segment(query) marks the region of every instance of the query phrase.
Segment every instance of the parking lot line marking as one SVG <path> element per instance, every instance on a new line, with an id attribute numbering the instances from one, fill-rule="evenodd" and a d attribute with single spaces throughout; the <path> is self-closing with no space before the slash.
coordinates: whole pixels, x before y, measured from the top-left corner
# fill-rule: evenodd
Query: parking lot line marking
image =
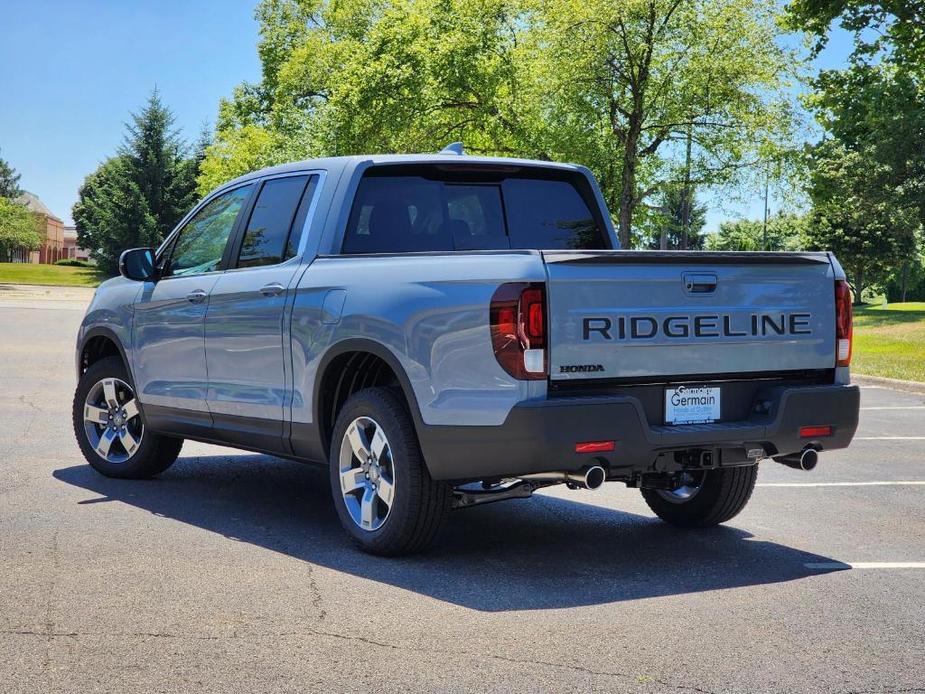
<path id="1" fill-rule="evenodd" d="M 853 441 L 854 440 L 925 440 L 925 436 L 867 436 L 865 437 L 854 437 Z"/>
<path id="2" fill-rule="evenodd" d="M 862 411 L 896 410 L 925 410 L 925 405 L 917 405 L 913 406 L 882 406 L 860 407 L 859 409 Z"/>
<path id="3" fill-rule="evenodd" d="M 820 562 L 805 563 L 804 566 L 811 569 L 912 569 L 925 569 L 925 562 Z"/>
<path id="4" fill-rule="evenodd" d="M 857 482 L 793 482 L 771 483 L 758 483 L 756 487 L 844 487 L 867 486 L 925 486 L 925 481 L 859 481 Z"/>

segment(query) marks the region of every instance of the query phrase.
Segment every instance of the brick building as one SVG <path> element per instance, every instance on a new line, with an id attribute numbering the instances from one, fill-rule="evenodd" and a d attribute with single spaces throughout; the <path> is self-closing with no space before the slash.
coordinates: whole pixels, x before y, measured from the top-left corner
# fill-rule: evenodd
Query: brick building
<path id="1" fill-rule="evenodd" d="M 64 226 L 64 258 L 81 260 L 85 261 L 89 261 L 89 250 L 77 246 L 77 234 L 76 227 L 72 226 Z"/>
<path id="2" fill-rule="evenodd" d="M 20 251 L 17 258 L 14 253 L 14 259 L 23 262 L 42 264 L 54 264 L 57 260 L 67 257 L 64 253 L 64 225 L 61 219 L 54 215 L 36 195 L 25 190 L 16 201 L 25 206 L 41 219 L 41 228 L 45 236 L 41 247 L 36 251 Z"/>

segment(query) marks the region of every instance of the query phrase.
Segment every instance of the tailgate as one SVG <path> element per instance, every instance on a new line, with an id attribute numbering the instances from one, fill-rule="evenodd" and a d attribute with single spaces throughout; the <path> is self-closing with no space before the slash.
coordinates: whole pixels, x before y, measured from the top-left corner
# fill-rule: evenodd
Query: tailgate
<path id="1" fill-rule="evenodd" d="M 761 372 L 765 373 L 833 368 L 835 361 L 834 271 L 827 253 L 738 253 L 594 251 L 544 251 L 547 272 L 550 327 L 549 362 L 551 380 L 617 378 L 647 380 L 660 377 L 691 376 L 695 378 Z"/>

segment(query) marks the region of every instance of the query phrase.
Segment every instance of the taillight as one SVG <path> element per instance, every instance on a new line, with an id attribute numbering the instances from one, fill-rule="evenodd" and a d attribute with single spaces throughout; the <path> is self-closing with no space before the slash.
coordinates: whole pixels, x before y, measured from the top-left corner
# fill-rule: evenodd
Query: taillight
<path id="1" fill-rule="evenodd" d="M 852 346 L 852 300 L 850 287 L 845 280 L 836 280 L 835 285 L 836 329 L 836 366 L 850 366 Z"/>
<path id="2" fill-rule="evenodd" d="M 493 349 L 497 360 L 504 370 L 515 378 L 524 380 L 545 378 L 547 370 L 546 359 L 546 322 L 545 285 L 538 283 L 508 283 L 500 286 L 493 295 L 490 306 L 490 324 Z"/>

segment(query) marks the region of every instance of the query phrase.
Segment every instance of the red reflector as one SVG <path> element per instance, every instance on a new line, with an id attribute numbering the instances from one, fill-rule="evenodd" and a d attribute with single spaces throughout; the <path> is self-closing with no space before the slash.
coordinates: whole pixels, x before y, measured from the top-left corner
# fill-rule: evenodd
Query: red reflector
<path id="1" fill-rule="evenodd" d="M 800 438 L 813 438 L 832 435 L 832 427 L 828 425 L 824 426 L 805 426 L 800 428 L 799 432 Z"/>
<path id="2" fill-rule="evenodd" d="M 595 442 L 584 442 L 575 444 L 575 453 L 585 453 L 608 452 L 615 450 L 615 441 L 597 441 Z"/>

